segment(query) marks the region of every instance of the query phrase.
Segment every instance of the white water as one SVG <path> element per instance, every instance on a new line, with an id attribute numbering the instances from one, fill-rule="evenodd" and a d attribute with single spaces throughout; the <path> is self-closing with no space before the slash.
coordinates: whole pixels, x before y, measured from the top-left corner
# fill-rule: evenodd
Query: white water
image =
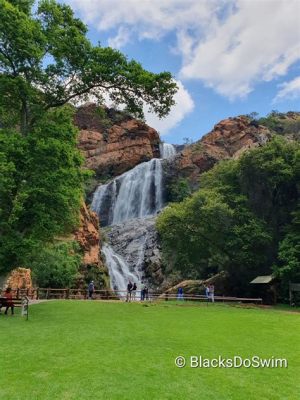
<path id="1" fill-rule="evenodd" d="M 162 182 L 163 178 L 162 159 L 172 158 L 176 153 L 174 146 L 170 144 L 164 143 L 160 145 L 161 159 L 154 159 L 140 164 L 104 185 L 99 185 L 93 196 L 91 207 L 100 217 L 106 215 L 106 225 L 113 225 L 127 221 L 136 218 L 144 218 L 148 216 L 154 215 L 164 207 Z M 105 244 L 102 249 L 109 271 L 111 287 L 115 290 L 126 290 L 127 286 L 129 280 L 138 284 L 140 280 L 139 269 L 144 259 L 145 254 L 145 243 L 141 243 L 139 259 L 133 271 L 130 270 L 126 260 L 116 253 L 112 246 Z"/>
<path id="2" fill-rule="evenodd" d="M 175 147 L 171 144 L 166 143 L 162 143 L 160 146 L 160 150 L 161 158 L 166 159 L 170 158 L 176 155 L 176 151 Z"/>
<path id="3" fill-rule="evenodd" d="M 114 250 L 109 244 L 104 244 L 102 248 L 102 253 L 104 254 L 107 266 L 109 271 L 110 281 L 111 288 L 115 290 L 126 290 L 129 279 L 133 283 L 139 284 L 140 278 L 137 271 L 131 272 L 129 269 L 128 265 L 124 259 L 118 254 Z"/>
<path id="4" fill-rule="evenodd" d="M 135 218 L 140 218 L 156 214 L 163 207 L 162 180 L 162 165 L 160 159 L 153 159 L 148 162 L 143 163 L 138 165 L 129 171 L 116 178 L 111 182 L 105 185 L 100 185 L 94 194 L 91 207 L 101 218 L 101 214 L 108 214 L 108 225 L 117 224 Z"/>

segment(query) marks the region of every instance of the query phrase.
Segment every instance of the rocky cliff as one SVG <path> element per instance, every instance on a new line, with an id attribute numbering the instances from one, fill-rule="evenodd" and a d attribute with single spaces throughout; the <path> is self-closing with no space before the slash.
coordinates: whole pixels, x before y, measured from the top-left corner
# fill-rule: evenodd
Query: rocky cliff
<path id="1" fill-rule="evenodd" d="M 76 240 L 79 244 L 83 252 L 83 261 L 82 261 L 84 265 L 99 265 L 101 260 L 100 259 L 100 242 L 99 223 L 97 214 L 90 210 L 85 203 L 81 206 L 80 219 L 80 225 L 78 229 L 74 235 Z"/>
<path id="2" fill-rule="evenodd" d="M 159 147 L 160 139 L 158 133 L 143 122 L 135 119 L 122 112 L 107 108 L 99 107 L 94 104 L 89 104 L 79 108 L 76 113 L 75 118 L 75 123 L 80 128 L 79 147 L 82 151 L 85 158 L 85 166 L 95 171 L 98 180 L 105 180 L 119 175 L 140 163 L 159 156 Z"/>
<path id="3" fill-rule="evenodd" d="M 84 288 L 90 280 L 94 280 L 97 289 L 104 289 L 109 287 L 109 278 L 107 269 L 102 259 L 101 252 L 101 240 L 99 228 L 99 222 L 97 214 L 92 211 L 83 203 L 80 214 L 80 226 L 74 234 L 74 238 L 78 243 L 82 251 L 83 256 L 82 259 L 82 265 L 75 286 Z"/>
<path id="4" fill-rule="evenodd" d="M 212 131 L 205 135 L 202 139 L 191 145 L 187 146 L 176 156 L 175 161 L 170 162 L 166 162 L 166 169 L 167 179 L 171 179 L 175 177 L 186 177 L 191 181 L 192 185 L 197 186 L 198 178 L 200 174 L 212 168 L 214 164 L 221 160 L 231 158 L 238 158 L 245 150 L 265 144 L 271 136 L 269 129 L 252 121 L 245 116 L 240 116 L 233 118 L 229 118 L 221 121 L 215 125 Z"/>

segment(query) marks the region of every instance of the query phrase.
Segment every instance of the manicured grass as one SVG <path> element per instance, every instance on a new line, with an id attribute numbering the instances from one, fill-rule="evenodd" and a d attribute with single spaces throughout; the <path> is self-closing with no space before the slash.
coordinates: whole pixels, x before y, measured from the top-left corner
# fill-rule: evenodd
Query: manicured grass
<path id="1" fill-rule="evenodd" d="M 92 301 L 53 301 L 31 306 L 29 322 L 17 315 L 13 317 L 0 315 L 1 366 L 0 383 L 0 399 L 11 400 L 56 400 L 114 399 L 165 400 L 169 399 L 184 400 L 196 399 L 215 400 L 295 400 L 300 398 L 300 314 L 274 310 L 249 309 L 237 308 L 224 305 L 194 305 L 180 306 L 169 303 L 154 305 L 108 303 Z M 247 368 L 231 369 L 176 368 L 174 360 L 177 355 L 201 355 L 205 358 L 241 356 L 248 358 L 254 356 L 288 358 L 288 369 Z"/>

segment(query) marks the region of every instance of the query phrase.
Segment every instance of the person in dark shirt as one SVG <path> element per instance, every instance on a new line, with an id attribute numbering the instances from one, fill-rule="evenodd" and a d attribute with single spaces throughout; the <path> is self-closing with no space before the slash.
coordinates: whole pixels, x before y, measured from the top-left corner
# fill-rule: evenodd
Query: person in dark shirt
<path id="1" fill-rule="evenodd" d="M 141 291 L 141 295 L 140 300 L 143 301 L 144 301 L 145 297 L 145 286 L 142 282 Z"/>
<path id="2" fill-rule="evenodd" d="M 136 293 L 137 287 L 136 283 L 134 283 L 132 289 L 132 300 L 135 301 L 136 297 Z"/>
<path id="3" fill-rule="evenodd" d="M 144 298 L 145 300 L 149 300 L 149 291 L 147 286 L 145 284 L 144 291 Z"/>
<path id="4" fill-rule="evenodd" d="M 88 289 L 89 299 L 92 299 L 93 298 L 93 294 L 95 289 L 94 285 L 94 281 L 91 281 L 89 284 Z"/>
<path id="5" fill-rule="evenodd" d="M 128 301 L 126 302 L 131 301 L 132 293 L 133 285 L 131 281 L 130 280 L 127 286 L 127 294 L 126 301 Z"/>
<path id="6" fill-rule="evenodd" d="M 11 314 L 14 315 L 14 308 L 13 297 L 11 292 L 11 288 L 7 288 L 4 295 L 5 299 L 5 304 L 6 308 L 5 312 L 6 316 L 10 307 L 11 310 Z"/>

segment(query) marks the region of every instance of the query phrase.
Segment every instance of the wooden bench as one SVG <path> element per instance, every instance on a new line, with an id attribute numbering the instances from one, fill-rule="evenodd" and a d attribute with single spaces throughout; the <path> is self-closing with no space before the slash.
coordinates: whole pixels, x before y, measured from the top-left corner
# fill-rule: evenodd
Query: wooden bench
<path id="1" fill-rule="evenodd" d="M 18 308 L 25 307 L 22 309 L 26 312 L 22 315 L 26 315 L 26 316 L 28 320 L 29 308 L 29 300 L 27 296 L 23 296 L 22 298 L 17 297 L 13 297 L 12 300 L 12 302 L 14 306 L 14 308 Z M 2 314 L 2 308 L 6 308 L 7 304 L 7 300 L 4 296 L 0 297 L 0 310 Z"/>

